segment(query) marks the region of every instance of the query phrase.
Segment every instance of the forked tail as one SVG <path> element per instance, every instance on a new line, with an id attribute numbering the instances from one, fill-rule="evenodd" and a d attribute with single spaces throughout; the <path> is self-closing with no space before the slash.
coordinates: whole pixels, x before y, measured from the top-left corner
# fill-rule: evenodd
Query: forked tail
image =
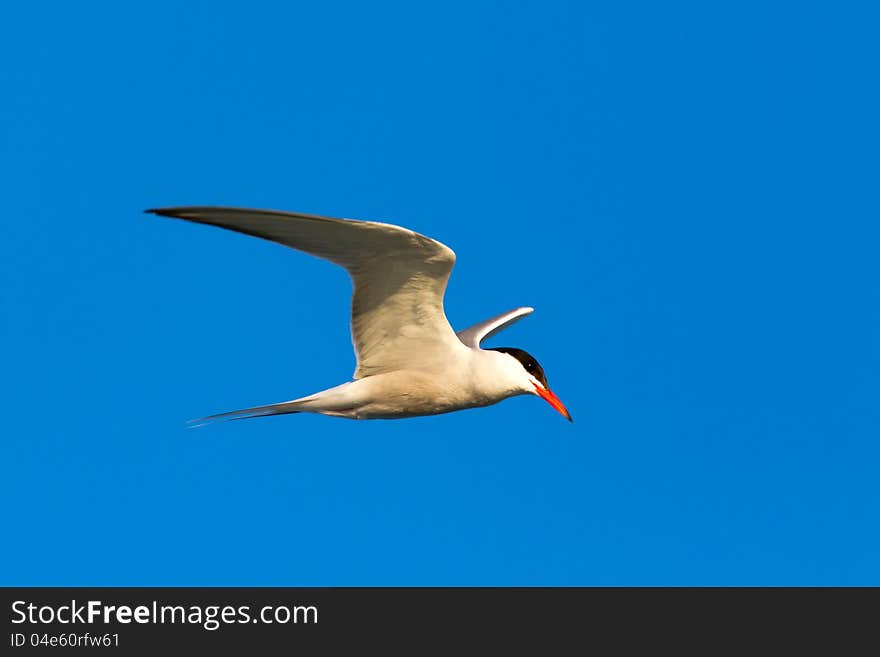
<path id="1" fill-rule="evenodd" d="M 188 421 L 187 425 L 192 428 L 219 421 L 247 419 L 261 417 L 266 417 L 275 415 L 290 414 L 302 412 L 301 407 L 303 400 L 295 400 L 293 401 L 253 407 L 206 416 Z"/>
<path id="2" fill-rule="evenodd" d="M 260 417 L 307 412 L 346 417 L 353 417 L 349 411 L 358 406 L 359 399 L 357 395 L 352 393 L 352 389 L 357 390 L 364 384 L 361 380 L 347 383 L 307 396 L 285 402 L 247 408 L 208 416 L 192 420 L 188 424 L 192 426 L 199 426 L 217 421 L 246 419 Z"/>

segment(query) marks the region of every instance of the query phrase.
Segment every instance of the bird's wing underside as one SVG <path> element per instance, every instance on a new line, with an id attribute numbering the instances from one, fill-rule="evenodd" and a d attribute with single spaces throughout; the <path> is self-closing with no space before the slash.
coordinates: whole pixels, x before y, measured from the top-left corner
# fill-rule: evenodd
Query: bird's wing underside
<path id="1" fill-rule="evenodd" d="M 273 241 L 330 261 L 344 267 L 351 276 L 354 288 L 351 311 L 351 331 L 357 362 L 354 378 L 358 379 L 394 370 L 440 363 L 459 342 L 446 318 L 443 307 L 444 292 L 455 261 L 455 253 L 442 243 L 401 227 L 377 222 L 357 221 L 286 212 L 224 207 L 170 207 L 147 211 L 155 214 L 216 226 Z"/>
<path id="2" fill-rule="evenodd" d="M 482 341 L 486 340 L 502 330 L 508 327 L 523 317 L 535 311 L 530 307 L 522 307 L 506 312 L 467 328 L 457 333 L 457 336 L 462 343 L 471 348 L 479 348 Z"/>

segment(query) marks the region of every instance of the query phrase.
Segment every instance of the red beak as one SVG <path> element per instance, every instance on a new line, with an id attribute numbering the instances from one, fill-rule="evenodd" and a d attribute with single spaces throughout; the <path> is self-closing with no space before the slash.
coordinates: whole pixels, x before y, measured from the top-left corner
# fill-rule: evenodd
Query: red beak
<path id="1" fill-rule="evenodd" d="M 551 391 L 536 384 L 533 384 L 537 394 L 550 404 L 553 408 L 571 422 L 573 422 L 571 416 L 565 407 L 556 395 Z"/>

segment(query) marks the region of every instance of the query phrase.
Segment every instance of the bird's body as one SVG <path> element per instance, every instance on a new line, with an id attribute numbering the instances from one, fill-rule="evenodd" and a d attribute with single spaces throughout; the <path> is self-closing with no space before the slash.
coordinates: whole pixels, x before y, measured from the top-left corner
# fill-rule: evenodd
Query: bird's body
<path id="1" fill-rule="evenodd" d="M 514 348 L 481 349 L 480 342 L 533 311 L 525 306 L 498 316 L 455 334 L 443 312 L 443 296 L 455 259 L 453 251 L 441 243 L 398 226 L 282 212 L 218 207 L 180 207 L 148 210 L 153 213 L 221 227 L 274 241 L 339 264 L 348 271 L 354 283 L 351 328 L 358 364 L 351 382 L 293 400 L 210 416 L 204 420 L 235 419 L 304 412 L 355 419 L 392 419 L 437 414 L 493 404 L 517 394 L 540 395 L 570 420 L 570 416 L 549 388 L 539 364 L 525 352 Z"/>
<path id="2" fill-rule="evenodd" d="M 323 414 L 356 419 L 390 419 L 437 414 L 494 404 L 515 394 L 521 394 L 513 383 L 492 374 L 495 363 L 487 364 L 488 360 L 501 360 L 506 358 L 497 352 L 471 349 L 462 345 L 450 357 L 443 367 L 408 368 L 376 375 L 346 383 L 299 400 L 289 402 L 291 411 L 308 411 L 314 408 Z"/>

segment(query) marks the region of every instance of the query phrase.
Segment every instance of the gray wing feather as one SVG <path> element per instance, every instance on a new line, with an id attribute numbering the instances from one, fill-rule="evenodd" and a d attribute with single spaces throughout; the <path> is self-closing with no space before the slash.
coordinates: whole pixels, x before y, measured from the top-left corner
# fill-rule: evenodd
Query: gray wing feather
<path id="1" fill-rule="evenodd" d="M 355 379 L 416 365 L 413 360 L 440 358 L 446 349 L 458 342 L 443 310 L 443 299 L 448 279 L 455 262 L 455 253 L 442 243 L 401 227 L 377 222 L 357 221 L 297 213 L 239 208 L 202 206 L 161 208 L 147 211 L 156 214 L 224 228 L 276 242 L 338 264 L 347 270 L 353 281 L 351 332 L 358 363 L 354 375 Z"/>
<path id="2" fill-rule="evenodd" d="M 462 343 L 471 348 L 479 348 L 481 343 L 525 316 L 532 313 L 534 309 L 530 307 L 521 307 L 501 314 L 474 325 L 457 333 L 457 336 Z"/>

